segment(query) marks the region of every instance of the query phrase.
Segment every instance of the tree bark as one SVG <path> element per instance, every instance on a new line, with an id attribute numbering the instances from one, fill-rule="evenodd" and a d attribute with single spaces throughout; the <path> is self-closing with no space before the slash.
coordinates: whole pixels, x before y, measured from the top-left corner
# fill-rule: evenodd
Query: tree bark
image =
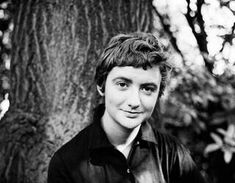
<path id="1" fill-rule="evenodd" d="M 83 128 L 90 123 L 92 109 L 97 104 L 96 95 L 96 87 L 93 79 L 95 66 L 98 56 L 110 37 L 120 32 L 147 31 L 151 31 L 152 27 L 152 0 L 137 0 L 133 1 L 127 0 L 49 0 L 15 0 L 13 3 L 15 7 L 14 22 L 14 28 L 12 40 L 11 83 L 11 106 L 9 111 L 0 123 L 0 183 L 20 183 L 24 182 L 41 183 L 46 182 L 46 178 L 48 163 L 52 155 L 57 148 L 70 139 Z"/>

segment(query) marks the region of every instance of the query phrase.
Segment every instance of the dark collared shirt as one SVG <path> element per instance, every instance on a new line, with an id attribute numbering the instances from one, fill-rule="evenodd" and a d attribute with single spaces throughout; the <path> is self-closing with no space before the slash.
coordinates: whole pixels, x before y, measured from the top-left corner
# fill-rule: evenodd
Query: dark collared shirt
<path id="1" fill-rule="evenodd" d="M 144 122 L 142 125 L 127 159 L 126 159 L 122 153 L 115 149 L 108 139 L 100 124 L 100 119 L 83 130 L 70 141 L 60 148 L 54 155 L 50 162 L 48 174 L 48 183 L 133 183 L 203 183 L 204 180 L 193 162 L 191 157 L 186 149 L 172 137 L 154 130 L 148 122 Z"/>

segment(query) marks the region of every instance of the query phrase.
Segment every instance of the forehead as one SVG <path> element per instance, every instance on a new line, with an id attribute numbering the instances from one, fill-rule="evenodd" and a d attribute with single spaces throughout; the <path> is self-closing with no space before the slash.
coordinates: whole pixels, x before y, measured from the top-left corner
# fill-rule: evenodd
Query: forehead
<path id="1" fill-rule="evenodd" d="M 133 82 L 146 83 L 152 82 L 156 84 L 159 84 L 161 80 L 161 75 L 159 66 L 155 65 L 154 65 L 150 68 L 149 66 L 145 71 L 141 66 L 140 68 L 136 68 L 132 66 L 123 66 L 121 67 L 117 66 L 112 69 L 109 73 L 107 77 L 107 80 L 123 79 L 127 79 L 133 81 Z"/>

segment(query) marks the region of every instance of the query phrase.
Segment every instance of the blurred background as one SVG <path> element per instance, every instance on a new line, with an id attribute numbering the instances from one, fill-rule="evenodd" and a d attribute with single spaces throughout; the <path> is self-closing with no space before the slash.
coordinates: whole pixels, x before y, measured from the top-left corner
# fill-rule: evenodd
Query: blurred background
<path id="1" fill-rule="evenodd" d="M 151 32 L 159 37 L 169 51 L 169 59 L 174 68 L 166 91 L 159 104 L 158 128 L 167 131 L 175 136 L 190 149 L 193 157 L 202 173 L 209 178 L 212 183 L 235 183 L 235 0 L 229 0 L 147 0 L 91 1 L 60 1 L 0 0 L 0 135 L 0 169 L 0 182 L 45 182 L 48 162 L 54 151 L 88 124 L 90 120 L 92 108 L 98 104 L 93 78 L 96 61 L 102 49 L 110 38 L 118 32 L 127 32 L 140 31 Z"/>

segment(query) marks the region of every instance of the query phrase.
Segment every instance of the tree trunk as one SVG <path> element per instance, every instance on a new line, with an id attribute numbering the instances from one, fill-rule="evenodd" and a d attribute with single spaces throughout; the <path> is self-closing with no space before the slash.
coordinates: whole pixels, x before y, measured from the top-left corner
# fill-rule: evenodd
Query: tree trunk
<path id="1" fill-rule="evenodd" d="M 146 31 L 150 31 L 152 27 L 152 0 L 67 0 L 15 0 L 13 3 L 15 7 L 14 22 L 14 30 L 12 40 L 11 85 L 11 106 L 9 111 L 0 123 L 0 182 L 5 183 L 30 182 L 28 183 L 46 182 L 47 167 L 50 158 L 57 148 L 70 139 L 90 122 L 92 109 L 97 104 L 96 95 L 96 88 L 93 80 L 94 70 L 98 56 L 110 37 L 119 32 Z"/>

